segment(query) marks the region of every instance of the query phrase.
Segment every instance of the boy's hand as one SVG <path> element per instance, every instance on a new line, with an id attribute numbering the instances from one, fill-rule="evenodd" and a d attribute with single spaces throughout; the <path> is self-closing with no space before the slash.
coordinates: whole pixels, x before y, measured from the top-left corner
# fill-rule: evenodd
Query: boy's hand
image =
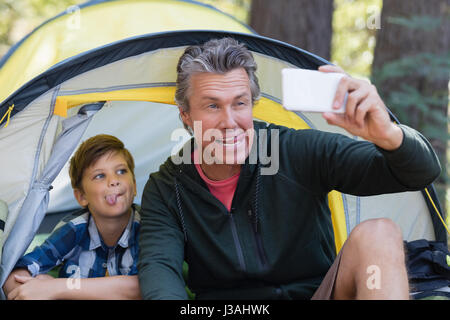
<path id="1" fill-rule="evenodd" d="M 3 286 L 3 290 L 6 296 L 9 296 L 9 293 L 13 291 L 16 288 L 22 285 L 22 283 L 17 282 L 15 278 L 15 274 L 16 275 L 31 277 L 30 271 L 29 273 L 28 270 L 24 268 L 19 268 L 14 270 L 13 270 L 9 276 L 7 278 Z"/>
<path id="2" fill-rule="evenodd" d="M 14 275 L 15 279 L 20 285 L 11 291 L 7 296 L 9 300 L 27 300 L 72 299 L 81 299 L 85 300 L 98 299 L 112 299 L 116 300 L 127 299 L 141 299 L 138 279 L 137 275 L 131 276 L 118 276 L 104 277 L 85 279 L 80 279 L 81 283 L 77 290 L 70 289 L 67 285 L 68 278 L 53 278 L 47 275 L 42 275 L 35 278 L 30 276 Z"/>
<path id="3" fill-rule="evenodd" d="M 345 113 L 341 114 L 333 113 L 323 113 L 323 116 L 329 124 L 341 127 L 353 135 L 361 137 L 369 141 L 386 150 L 395 150 L 401 145 L 403 138 L 403 132 L 399 127 L 391 122 L 386 106 L 380 97 L 375 87 L 367 81 L 355 79 L 349 76 L 346 76 L 341 79 L 336 92 L 333 108 L 339 109 L 344 101 L 346 92 L 348 95 Z M 345 73 L 342 69 L 336 66 L 326 65 L 319 67 L 319 71 L 324 72 L 334 72 Z"/>
<path id="4" fill-rule="evenodd" d="M 34 278 L 39 279 L 47 279 L 51 280 L 55 279 L 55 278 L 47 274 L 40 274 L 38 275 Z"/>
<path id="5" fill-rule="evenodd" d="M 39 277 L 34 278 L 30 276 L 15 275 L 15 280 L 22 284 L 13 290 L 7 296 L 8 300 L 46 300 L 53 299 L 52 293 L 54 292 L 52 285 L 56 283 L 54 278 L 50 276 L 46 276 L 42 275 L 38 278 Z"/>

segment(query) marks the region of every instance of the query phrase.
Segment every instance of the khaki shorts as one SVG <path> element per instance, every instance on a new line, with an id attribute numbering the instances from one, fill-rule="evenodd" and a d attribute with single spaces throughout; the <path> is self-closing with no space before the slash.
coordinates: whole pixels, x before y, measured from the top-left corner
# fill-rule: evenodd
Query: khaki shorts
<path id="1" fill-rule="evenodd" d="M 339 269 L 340 262 L 342 255 L 343 249 L 342 247 L 335 260 L 325 276 L 319 287 L 315 292 L 311 299 L 312 300 L 332 300 L 333 290 L 336 282 L 337 276 Z"/>

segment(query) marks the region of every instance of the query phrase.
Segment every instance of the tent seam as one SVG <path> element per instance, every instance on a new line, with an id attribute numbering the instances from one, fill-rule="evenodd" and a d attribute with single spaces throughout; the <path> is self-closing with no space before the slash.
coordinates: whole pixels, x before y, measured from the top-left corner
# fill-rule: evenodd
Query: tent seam
<path id="1" fill-rule="evenodd" d="M 341 193 L 342 197 L 343 206 L 344 208 L 344 212 L 346 224 L 347 234 L 347 238 L 349 237 L 350 231 L 349 217 L 348 212 L 348 207 L 346 195 L 343 193 Z"/>
<path id="2" fill-rule="evenodd" d="M 295 114 L 299 116 L 311 129 L 317 129 L 317 128 L 303 113 L 299 111 L 295 111 Z"/>
<path id="3" fill-rule="evenodd" d="M 41 131 L 41 135 L 38 143 L 37 150 L 34 160 L 34 165 L 32 175 L 30 180 L 30 184 L 28 190 L 27 194 L 28 193 L 36 182 L 37 168 L 38 168 L 39 158 L 41 153 L 41 149 L 45 134 L 46 134 L 51 118 L 53 117 L 54 109 L 60 86 L 57 86 L 52 96 L 51 104 L 50 107 L 50 111 L 45 123 Z"/>
<path id="4" fill-rule="evenodd" d="M 164 87 L 175 87 L 176 83 L 174 82 L 156 82 L 154 83 L 134 84 L 128 85 L 124 85 L 114 86 L 103 88 L 94 88 L 75 90 L 59 91 L 59 96 L 66 96 L 84 94 L 100 92 L 105 92 L 122 90 L 127 89 L 143 88 Z"/>
<path id="5" fill-rule="evenodd" d="M 357 226 L 360 222 L 360 198 L 358 195 L 356 198 L 356 224 Z"/>

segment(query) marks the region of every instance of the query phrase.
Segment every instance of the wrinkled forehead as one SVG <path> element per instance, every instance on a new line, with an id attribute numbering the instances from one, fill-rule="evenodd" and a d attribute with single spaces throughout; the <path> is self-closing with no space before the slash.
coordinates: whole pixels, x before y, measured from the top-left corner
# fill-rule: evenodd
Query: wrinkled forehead
<path id="1" fill-rule="evenodd" d="M 249 78 L 244 68 L 238 68 L 225 73 L 216 73 L 206 72 L 196 73 L 191 76 L 189 80 L 189 88 L 190 94 L 195 96 L 196 98 L 217 97 L 224 95 L 229 97 L 230 95 L 234 97 L 246 95 L 251 95 L 250 84 Z"/>

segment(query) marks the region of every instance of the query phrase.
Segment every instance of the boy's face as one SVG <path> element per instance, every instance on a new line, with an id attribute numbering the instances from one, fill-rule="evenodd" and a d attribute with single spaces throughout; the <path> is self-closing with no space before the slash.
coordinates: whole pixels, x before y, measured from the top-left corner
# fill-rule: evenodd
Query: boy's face
<path id="1" fill-rule="evenodd" d="M 111 218 L 119 217 L 129 213 L 136 193 L 136 184 L 132 173 L 128 166 L 126 161 L 121 153 L 117 152 L 110 152 L 101 157 L 84 171 L 81 183 L 83 190 L 74 189 L 74 194 L 79 204 L 84 207 L 88 207 L 91 213 L 94 217 Z"/>

